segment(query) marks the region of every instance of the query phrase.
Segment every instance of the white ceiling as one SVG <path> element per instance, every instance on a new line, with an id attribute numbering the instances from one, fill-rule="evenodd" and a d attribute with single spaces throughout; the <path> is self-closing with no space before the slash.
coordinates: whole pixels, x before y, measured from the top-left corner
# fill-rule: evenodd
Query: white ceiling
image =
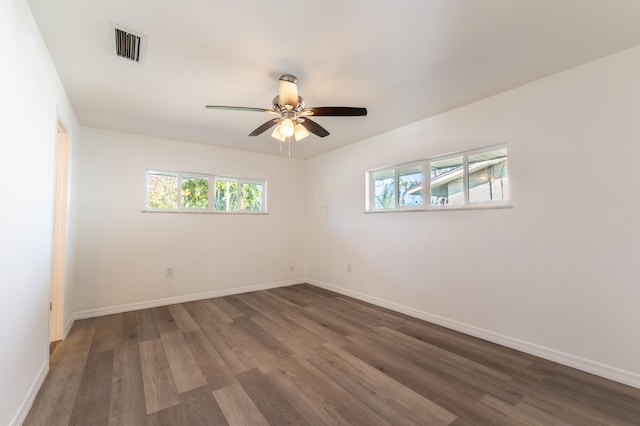
<path id="1" fill-rule="evenodd" d="M 310 137 L 292 147 L 292 156 L 307 158 L 468 103 L 636 45 L 640 44 L 640 0 L 355 0 L 293 1 L 241 0 L 28 0 L 65 88 L 81 124 L 127 132 L 217 145 L 283 156 L 269 131 L 255 138 L 246 135 L 273 116 L 257 112 L 205 110 L 205 104 L 232 105 L 271 108 L 271 100 L 277 93 L 277 78 L 286 72 L 297 76 L 299 90 L 309 106 L 367 106 L 369 113 L 366 117 L 319 117 L 314 119 L 332 133 L 327 138 Z M 145 63 L 137 64 L 114 56 L 110 21 L 148 35 Z"/>

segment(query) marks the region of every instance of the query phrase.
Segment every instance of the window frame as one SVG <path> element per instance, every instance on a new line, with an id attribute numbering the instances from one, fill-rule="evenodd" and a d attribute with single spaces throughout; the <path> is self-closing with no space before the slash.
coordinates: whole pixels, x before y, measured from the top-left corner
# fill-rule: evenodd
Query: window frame
<path id="1" fill-rule="evenodd" d="M 268 214 L 267 205 L 267 179 L 249 178 L 194 172 L 190 172 L 171 170 L 156 168 L 147 168 L 145 171 L 145 186 L 144 205 L 143 212 L 175 213 L 216 214 L 247 214 L 252 215 Z M 149 206 L 149 173 L 176 176 L 178 185 L 177 208 L 159 208 Z M 195 179 L 206 179 L 208 183 L 207 195 L 208 199 L 206 208 L 184 207 L 183 203 L 182 186 L 184 179 Z M 237 203 L 237 209 L 221 210 L 216 209 L 215 196 L 215 183 L 220 180 L 237 182 L 237 194 L 238 198 Z M 241 187 L 244 183 L 262 185 L 262 190 L 260 200 L 260 204 L 261 208 L 257 210 L 241 209 Z"/>
<path id="2" fill-rule="evenodd" d="M 508 148 L 506 142 L 472 149 L 448 153 L 427 158 L 368 170 L 365 176 L 366 185 L 365 208 L 365 213 L 377 213 L 411 211 L 467 210 L 474 209 L 499 208 L 512 208 L 508 184 L 506 191 L 506 198 L 501 200 L 470 201 L 469 174 L 469 156 L 482 153 L 503 149 L 507 150 L 507 178 L 509 177 L 508 166 Z M 461 171 L 463 196 L 461 204 L 447 205 L 431 205 L 431 163 L 457 157 L 462 157 Z M 420 164 L 422 172 L 421 205 L 399 206 L 399 171 L 406 168 Z M 375 181 L 376 174 L 393 171 L 395 182 L 394 206 L 385 208 L 376 206 Z"/>
<path id="3" fill-rule="evenodd" d="M 385 167 L 368 171 L 368 184 L 367 197 L 369 206 L 374 206 L 372 210 L 379 211 L 406 210 L 411 210 L 420 208 L 424 205 L 425 195 L 424 180 L 425 172 L 425 168 L 427 164 L 425 160 L 419 160 L 421 161 L 416 161 L 404 163 L 389 167 Z M 421 203 L 417 208 L 415 205 L 407 206 L 400 205 L 400 170 L 416 166 L 420 167 L 421 172 L 423 179 L 422 187 L 420 191 L 421 199 Z M 376 208 L 375 178 L 376 174 L 393 171 L 394 181 L 394 202 L 393 207 L 384 207 Z"/>

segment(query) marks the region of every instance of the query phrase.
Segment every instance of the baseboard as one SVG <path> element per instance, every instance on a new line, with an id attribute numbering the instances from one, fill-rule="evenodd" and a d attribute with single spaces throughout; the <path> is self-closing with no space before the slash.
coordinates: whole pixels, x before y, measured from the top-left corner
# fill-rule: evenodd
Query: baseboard
<path id="1" fill-rule="evenodd" d="M 10 422 L 8 426 L 18 426 L 22 425 L 27 416 L 40 389 L 49 371 L 49 361 L 47 357 L 29 390 L 18 411 Z"/>
<path id="2" fill-rule="evenodd" d="M 76 318 L 75 319 L 75 314 L 72 314 L 69 320 L 65 325 L 63 330 L 63 334 L 62 338 L 64 341 L 67 337 L 71 329 Z"/>
<path id="3" fill-rule="evenodd" d="M 287 286 L 304 283 L 306 281 L 298 279 L 257 284 L 247 286 L 224 289 L 192 294 L 132 303 L 75 312 L 65 327 L 65 337 L 71 328 L 75 320 L 90 318 L 113 314 L 174 304 L 232 295 Z"/>
<path id="4" fill-rule="evenodd" d="M 307 279 L 306 282 L 313 285 L 407 315 L 498 344 L 549 360 L 605 378 L 640 389 L 640 374 L 621 369 L 543 346 L 487 330 L 413 308 L 354 291 L 311 279 Z"/>

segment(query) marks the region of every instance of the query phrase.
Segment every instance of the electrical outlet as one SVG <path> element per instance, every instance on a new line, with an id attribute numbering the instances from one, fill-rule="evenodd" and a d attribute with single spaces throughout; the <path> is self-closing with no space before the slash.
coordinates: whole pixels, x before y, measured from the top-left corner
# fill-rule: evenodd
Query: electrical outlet
<path id="1" fill-rule="evenodd" d="M 174 268 L 172 267 L 167 267 L 165 273 L 166 277 L 169 278 L 173 277 L 174 275 Z"/>
<path id="2" fill-rule="evenodd" d="M 347 272 L 351 272 L 352 270 L 351 264 L 347 264 L 346 268 Z"/>

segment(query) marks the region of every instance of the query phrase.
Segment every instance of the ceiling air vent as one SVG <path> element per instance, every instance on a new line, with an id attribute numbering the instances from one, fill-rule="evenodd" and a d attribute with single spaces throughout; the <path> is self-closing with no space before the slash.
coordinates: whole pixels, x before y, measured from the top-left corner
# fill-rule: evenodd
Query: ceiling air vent
<path id="1" fill-rule="evenodd" d="M 136 34 L 130 31 L 114 25 L 115 37 L 115 52 L 117 56 L 137 62 L 141 62 L 144 44 L 146 40 L 145 36 L 140 34 Z"/>

